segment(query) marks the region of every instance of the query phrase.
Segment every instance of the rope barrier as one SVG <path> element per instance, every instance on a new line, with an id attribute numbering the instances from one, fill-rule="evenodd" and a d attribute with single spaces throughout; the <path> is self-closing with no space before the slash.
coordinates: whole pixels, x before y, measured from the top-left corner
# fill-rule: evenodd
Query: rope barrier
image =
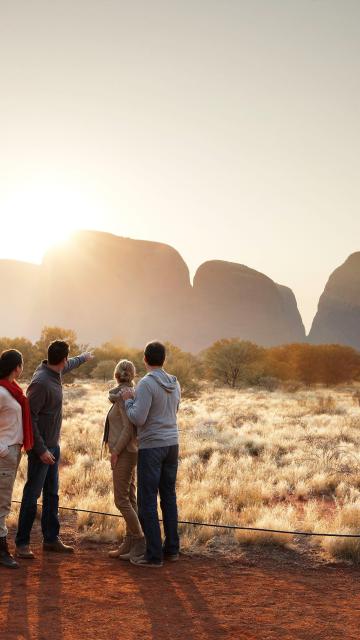
<path id="1" fill-rule="evenodd" d="M 360 534 L 331 533 L 329 532 L 312 532 L 292 530 L 284 530 L 264 528 L 252 527 L 237 525 L 231 525 L 193 521 L 178 520 L 178 523 L 187 525 L 208 527 L 232 530 L 237 530 L 257 532 L 262 532 L 278 534 L 284 534 L 298 536 L 336 537 L 343 538 L 360 538 Z M 120 514 L 83 509 L 75 507 L 65 507 L 59 505 L 59 509 L 83 513 L 120 518 L 124 517 Z M 12 500 L 13 503 L 21 504 L 21 502 L 16 500 Z M 162 518 L 158 520 L 162 523 Z M 38 506 L 42 506 L 41 502 Z"/>

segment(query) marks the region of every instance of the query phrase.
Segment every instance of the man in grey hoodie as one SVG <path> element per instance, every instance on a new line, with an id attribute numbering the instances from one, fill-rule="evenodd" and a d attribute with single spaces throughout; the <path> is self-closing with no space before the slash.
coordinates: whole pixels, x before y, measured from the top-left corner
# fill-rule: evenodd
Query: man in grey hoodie
<path id="1" fill-rule="evenodd" d="M 55 340 L 48 346 L 48 359 L 43 361 L 36 370 L 27 391 L 30 407 L 34 436 L 34 446 L 28 455 L 28 468 L 27 481 L 24 488 L 16 537 L 16 553 L 18 557 L 32 559 L 34 555 L 29 546 L 31 530 L 35 519 L 37 508 L 37 500 L 43 492 L 41 523 L 45 550 L 63 553 L 70 553 L 75 550 L 71 547 L 64 544 L 59 537 L 60 524 L 58 517 L 58 471 L 60 455 L 59 443 L 62 420 L 62 403 L 63 399 L 62 384 L 62 376 L 84 363 L 93 357 L 90 351 L 69 359 L 69 346 L 65 341 Z"/>
<path id="2" fill-rule="evenodd" d="M 173 561 L 179 558 L 178 518 L 176 496 L 176 481 L 178 462 L 178 438 L 177 415 L 181 395 L 180 386 L 175 376 L 168 374 L 163 368 L 166 355 L 165 346 L 159 342 L 152 342 L 145 345 L 144 360 L 148 374 L 140 380 L 133 399 L 129 392 L 123 391 L 123 397 L 127 414 L 130 420 L 137 428 L 139 450 L 137 472 L 139 517 L 146 539 L 146 552 L 144 556 L 131 558 L 131 562 L 137 566 L 154 567 L 161 567 L 165 558 Z M 160 493 L 160 504 L 162 512 L 165 537 L 164 544 L 162 544 L 157 508 L 157 498 Z"/>

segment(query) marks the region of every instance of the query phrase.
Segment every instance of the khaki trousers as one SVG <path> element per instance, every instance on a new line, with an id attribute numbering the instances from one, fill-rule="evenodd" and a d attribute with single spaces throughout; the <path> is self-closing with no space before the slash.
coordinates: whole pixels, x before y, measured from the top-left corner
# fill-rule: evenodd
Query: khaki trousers
<path id="1" fill-rule="evenodd" d="M 14 483 L 21 456 L 21 445 L 11 445 L 8 449 L 8 454 L 4 457 L 0 457 L 0 537 L 3 537 L 7 536 L 8 530 L 5 521 L 11 510 L 11 502 Z"/>
<path id="2" fill-rule="evenodd" d="M 137 513 L 135 478 L 137 461 L 137 452 L 130 452 L 125 449 L 120 453 L 116 466 L 113 470 L 113 483 L 115 504 L 125 519 L 126 527 L 126 535 L 136 537 L 142 537 L 143 534 Z"/>

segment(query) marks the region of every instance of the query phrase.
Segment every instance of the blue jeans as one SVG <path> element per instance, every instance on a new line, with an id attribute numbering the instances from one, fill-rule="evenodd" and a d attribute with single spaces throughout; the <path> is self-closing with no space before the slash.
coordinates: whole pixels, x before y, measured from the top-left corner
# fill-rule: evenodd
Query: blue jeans
<path id="1" fill-rule="evenodd" d="M 59 484 L 58 472 L 60 453 L 60 447 L 48 448 L 55 458 L 55 463 L 51 465 L 43 463 L 38 456 L 32 450 L 28 455 L 28 466 L 27 481 L 24 487 L 19 517 L 18 528 L 15 541 L 17 546 L 29 545 L 31 530 L 36 516 L 37 506 L 37 501 L 43 491 L 41 524 L 44 542 L 54 542 L 58 537 L 60 526 L 58 516 L 58 508 L 59 498 L 58 494 Z"/>
<path id="2" fill-rule="evenodd" d="M 137 470 L 138 478 L 138 505 L 139 517 L 146 539 L 146 557 L 148 561 L 156 563 L 162 562 L 163 554 L 177 554 L 179 551 L 178 518 L 176 496 L 176 480 L 178 464 L 178 445 L 139 450 Z M 165 536 L 164 545 L 162 546 L 161 534 L 157 509 L 157 498 L 160 493 L 160 503 L 163 519 L 163 523 Z"/>

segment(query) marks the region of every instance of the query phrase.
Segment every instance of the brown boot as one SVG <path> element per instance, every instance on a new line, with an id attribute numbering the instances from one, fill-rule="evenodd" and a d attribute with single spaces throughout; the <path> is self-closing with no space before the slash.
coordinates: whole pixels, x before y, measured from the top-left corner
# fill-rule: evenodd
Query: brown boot
<path id="1" fill-rule="evenodd" d="M 17 557 L 24 559 L 34 559 L 34 554 L 31 550 L 29 545 L 24 545 L 20 546 L 17 546 L 16 549 L 15 553 Z"/>
<path id="2" fill-rule="evenodd" d="M 132 541 L 132 537 L 127 535 L 126 535 L 121 545 L 117 549 L 110 551 L 109 551 L 108 555 L 110 558 L 125 559 L 121 556 L 131 553 L 130 552 Z"/>
<path id="3" fill-rule="evenodd" d="M 44 551 L 48 551 L 60 553 L 65 553 L 69 554 L 74 552 L 74 548 L 71 546 L 64 544 L 60 538 L 57 538 L 54 542 L 48 543 L 50 542 L 44 542 L 43 545 L 43 549 Z"/>
<path id="4" fill-rule="evenodd" d="M 141 537 L 133 538 L 132 540 L 132 544 L 129 555 L 128 559 L 132 559 L 137 558 L 144 555 L 146 551 L 146 546 L 145 537 L 143 536 Z"/>

